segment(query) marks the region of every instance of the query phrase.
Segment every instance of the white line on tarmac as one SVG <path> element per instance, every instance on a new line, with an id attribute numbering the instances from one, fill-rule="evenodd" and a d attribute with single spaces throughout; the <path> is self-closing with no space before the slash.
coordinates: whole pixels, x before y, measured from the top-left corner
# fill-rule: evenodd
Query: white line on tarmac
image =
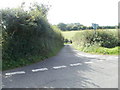
<path id="1" fill-rule="evenodd" d="M 10 75 L 21 74 L 25 74 L 25 72 L 23 71 L 19 71 L 17 72 L 5 73 L 7 74 L 4 74 L 9 76 Z"/>
<path id="2" fill-rule="evenodd" d="M 63 65 L 61 66 L 56 66 L 52 68 L 57 69 L 68 67 Z"/>
<path id="3" fill-rule="evenodd" d="M 94 62 L 92 62 L 85 62 L 83 63 L 90 64 Z"/>
<path id="4" fill-rule="evenodd" d="M 44 71 L 49 70 L 46 68 L 39 68 L 41 69 L 35 69 L 31 71 L 33 72 Z"/>
<path id="5" fill-rule="evenodd" d="M 99 62 L 100 61 L 104 61 L 102 60 L 96 60 Z"/>
<path id="6" fill-rule="evenodd" d="M 78 63 L 74 64 L 70 64 L 70 66 L 76 66 L 83 65 L 81 63 Z"/>
<path id="7" fill-rule="evenodd" d="M 117 58 L 119 57 L 114 57 Z"/>

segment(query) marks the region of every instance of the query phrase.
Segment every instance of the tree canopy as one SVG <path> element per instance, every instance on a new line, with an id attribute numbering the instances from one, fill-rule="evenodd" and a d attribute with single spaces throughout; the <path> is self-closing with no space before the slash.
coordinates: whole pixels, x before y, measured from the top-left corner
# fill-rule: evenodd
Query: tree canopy
<path id="1" fill-rule="evenodd" d="M 78 23 L 73 23 L 67 24 L 63 23 L 59 23 L 58 25 L 57 23 L 57 27 L 63 31 L 70 31 L 75 30 L 73 31 L 79 30 L 92 29 L 93 29 L 92 25 L 90 26 L 86 26 L 82 24 Z M 98 26 L 97 30 L 98 29 L 115 29 L 117 27 L 115 26 Z"/>

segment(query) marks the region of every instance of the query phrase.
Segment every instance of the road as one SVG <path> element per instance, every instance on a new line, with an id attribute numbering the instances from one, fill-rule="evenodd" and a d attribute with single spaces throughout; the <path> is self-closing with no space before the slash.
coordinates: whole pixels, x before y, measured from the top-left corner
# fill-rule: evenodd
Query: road
<path id="1" fill-rule="evenodd" d="M 82 52 L 79 51 L 74 49 L 71 45 L 65 45 L 57 55 L 38 63 L 27 66 L 24 67 L 6 71 L 5 70 L 2 74 L 2 87 L 5 88 L 118 88 L 118 56 L 102 55 L 95 55 Z"/>

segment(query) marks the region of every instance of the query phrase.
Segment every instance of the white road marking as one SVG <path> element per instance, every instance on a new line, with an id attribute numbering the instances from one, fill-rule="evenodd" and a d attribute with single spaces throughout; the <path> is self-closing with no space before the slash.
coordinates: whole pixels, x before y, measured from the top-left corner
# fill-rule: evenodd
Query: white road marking
<path id="1" fill-rule="evenodd" d="M 52 68 L 57 69 L 68 67 L 63 65 L 61 66 L 56 66 Z"/>
<path id="2" fill-rule="evenodd" d="M 84 54 L 78 53 L 75 55 L 87 57 L 92 57 L 90 58 L 94 57 L 94 58 L 99 56 L 95 55 Z"/>
<path id="3" fill-rule="evenodd" d="M 98 62 L 100 61 L 104 61 L 102 60 L 98 60 Z"/>
<path id="4" fill-rule="evenodd" d="M 119 57 L 114 57 L 117 58 Z"/>
<path id="5" fill-rule="evenodd" d="M 49 70 L 46 68 L 39 68 L 41 69 L 36 69 L 32 70 L 32 72 L 43 71 Z"/>
<path id="6" fill-rule="evenodd" d="M 90 64 L 94 62 L 92 62 L 85 62 L 83 63 Z"/>
<path id="7" fill-rule="evenodd" d="M 21 74 L 25 74 L 25 72 L 23 71 L 19 71 L 17 72 L 5 73 L 7 74 L 4 74 L 9 76 L 10 75 Z"/>
<path id="8" fill-rule="evenodd" d="M 81 63 L 78 63 L 74 64 L 70 64 L 70 66 L 76 66 L 83 65 Z"/>
<path id="9" fill-rule="evenodd" d="M 11 76 L 9 75 L 10 76 L 5 76 L 5 78 L 9 78 Z"/>

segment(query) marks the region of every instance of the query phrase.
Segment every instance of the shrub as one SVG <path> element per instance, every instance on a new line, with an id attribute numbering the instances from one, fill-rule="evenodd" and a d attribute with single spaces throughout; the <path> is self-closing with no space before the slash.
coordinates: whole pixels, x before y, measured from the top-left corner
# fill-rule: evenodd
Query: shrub
<path id="1" fill-rule="evenodd" d="M 20 63 L 22 58 L 22 62 L 27 64 L 29 62 L 33 62 L 35 57 L 37 56 L 41 58 L 41 59 L 49 57 L 51 54 L 56 53 L 56 50 L 60 49 L 63 45 L 63 38 L 59 30 L 58 29 L 54 29 L 48 22 L 46 16 L 46 12 L 45 14 L 43 10 L 46 10 L 45 7 L 41 6 L 35 5 L 34 9 L 30 9 L 29 11 L 24 11 L 24 9 L 22 8 L 8 9 L 4 9 L 0 11 L 2 14 L 2 31 L 3 35 L 2 39 L 3 43 L 2 42 L 3 62 L 3 69 L 7 67 L 9 68 L 14 64 Z M 6 65 L 7 63 L 8 65 L 8 66 Z M 28 61 L 23 61 L 26 60 Z"/>
<path id="2" fill-rule="evenodd" d="M 109 31 L 105 30 L 107 31 L 95 31 L 97 32 L 93 31 L 86 31 L 88 30 L 84 31 L 78 33 L 74 35 L 73 40 L 74 44 L 81 46 L 88 47 L 96 44 L 103 47 L 110 48 L 117 46 L 119 46 L 120 40 L 118 38 L 118 31 L 116 30 L 113 31 L 115 32 Z"/>

